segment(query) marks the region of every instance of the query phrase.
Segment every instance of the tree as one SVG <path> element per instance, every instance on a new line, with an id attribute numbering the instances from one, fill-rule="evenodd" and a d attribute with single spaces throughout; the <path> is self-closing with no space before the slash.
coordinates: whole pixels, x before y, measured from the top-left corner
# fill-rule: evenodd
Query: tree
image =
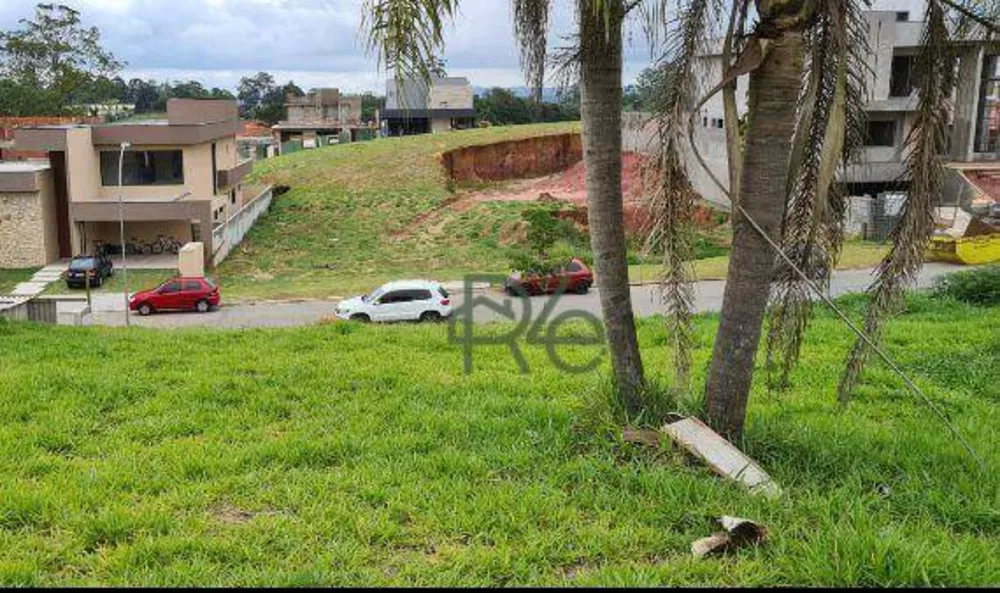
<path id="1" fill-rule="evenodd" d="M 27 85 L 23 85 L 8 79 L 0 79 L 0 114 L 17 117 L 32 116 L 59 113 L 63 111 L 62 100 L 54 92 Z"/>
<path id="2" fill-rule="evenodd" d="M 100 31 L 95 27 L 85 28 L 80 23 L 80 13 L 69 6 L 39 3 L 36 7 L 34 20 L 20 19 L 21 29 L 0 32 L 0 73 L 14 83 L 50 94 L 57 98 L 58 110 L 64 109 L 72 103 L 75 96 L 96 79 L 111 77 L 124 65 L 100 46 Z"/>
<path id="3" fill-rule="evenodd" d="M 692 113 L 717 92 L 722 92 L 730 168 L 729 185 L 734 211 L 734 239 L 723 306 L 705 393 L 706 414 L 713 428 L 735 440 L 742 432 L 764 318 L 771 303 L 767 351 L 767 372 L 779 375 L 778 388 L 786 384 L 788 373 L 795 366 L 812 309 L 810 284 L 796 276 L 774 280 L 776 259 L 792 261 L 808 278 L 832 269 L 843 238 L 844 195 L 836 180 L 837 165 L 854 161 L 864 143 L 866 85 L 867 34 L 863 0 L 754 0 L 758 23 L 746 34 L 750 1 L 744 0 L 732 4 L 722 51 L 723 77 L 706 97 L 695 97 L 695 110 L 684 108 L 692 94 L 693 59 L 708 36 L 705 23 L 719 17 L 708 0 L 691 0 L 682 13 L 670 57 L 662 62 L 655 100 L 661 149 L 655 173 L 660 185 L 651 202 L 658 223 L 651 234 L 667 246 L 664 262 L 665 288 L 677 343 L 679 370 L 691 362 L 685 357 L 690 287 L 686 265 L 688 220 L 693 193 L 680 157 Z M 919 101 L 914 126 L 909 136 L 906 168 L 912 180 L 901 222 L 893 234 L 893 246 L 879 268 L 865 325 L 866 334 L 877 340 L 887 314 L 898 302 L 903 287 L 921 265 L 924 246 L 932 229 L 931 205 L 941 189 L 942 171 L 939 157 L 946 145 L 947 107 L 955 69 L 949 41 L 970 34 L 969 19 L 996 33 L 996 26 L 983 25 L 973 12 L 948 0 L 928 0 L 923 35 L 915 66 L 919 71 Z M 860 337 L 849 357 L 839 391 L 844 400 L 863 367 L 869 345 Z M 745 137 L 741 137 L 740 115 L 736 112 L 735 78 L 749 72 L 750 85 Z M 948 10 L 955 7 L 959 23 L 950 27 L 946 24 Z"/>
<path id="4" fill-rule="evenodd" d="M 478 120 L 500 125 L 526 124 L 528 123 L 579 120 L 579 105 L 573 108 L 560 104 L 537 101 L 533 98 L 525 98 L 519 96 L 507 89 L 496 87 L 474 97 L 474 106 Z"/>
<path id="5" fill-rule="evenodd" d="M 254 77 L 242 77 L 238 87 L 237 98 L 239 102 L 241 115 L 244 117 L 265 122 L 273 125 L 283 118 L 285 110 L 284 106 L 287 95 L 304 96 L 302 89 L 290 81 L 283 86 L 277 86 L 272 75 L 265 72 L 259 72 Z"/>
<path id="6" fill-rule="evenodd" d="M 266 72 L 259 72 L 251 77 L 242 77 L 238 86 L 237 97 L 240 107 L 240 112 L 241 116 L 249 118 L 254 118 L 253 114 L 258 110 L 265 96 L 275 88 L 275 82 L 273 76 Z"/>
<path id="7" fill-rule="evenodd" d="M 600 280 L 600 297 L 605 329 L 617 388 L 629 413 L 636 414 L 642 410 L 646 385 L 634 322 L 629 285 L 621 181 L 621 124 L 623 24 L 629 10 L 639 6 L 640 2 L 619 0 L 575 0 L 579 26 L 577 55 L 582 103 L 581 107 L 590 235 L 596 273 Z M 432 62 L 442 49 L 444 25 L 457 14 L 458 0 L 365 0 L 362 24 L 368 35 L 368 50 L 393 71 L 399 82 L 414 77 L 428 82 L 432 75 Z M 529 82 L 538 98 L 544 77 L 550 0 L 514 0 L 514 30 L 520 44 L 522 62 Z M 660 5 L 658 0 L 646 0 L 650 8 Z"/>
<path id="8" fill-rule="evenodd" d="M 385 102 L 385 98 L 381 96 L 378 96 L 370 92 L 366 92 L 361 95 L 362 112 L 361 110 L 362 121 L 367 122 L 374 121 L 376 112 L 384 109 Z"/>
<path id="9" fill-rule="evenodd" d="M 634 85 L 629 85 L 624 89 L 623 106 L 624 110 L 629 111 L 647 112 L 654 110 L 657 89 L 660 84 L 659 80 L 662 75 L 662 70 L 654 67 L 648 67 L 641 71 Z"/>
<path id="10" fill-rule="evenodd" d="M 152 113 L 165 111 L 167 95 L 160 86 L 153 81 L 145 81 L 136 78 L 129 81 L 127 85 L 127 101 L 136 105 L 135 113 Z"/>

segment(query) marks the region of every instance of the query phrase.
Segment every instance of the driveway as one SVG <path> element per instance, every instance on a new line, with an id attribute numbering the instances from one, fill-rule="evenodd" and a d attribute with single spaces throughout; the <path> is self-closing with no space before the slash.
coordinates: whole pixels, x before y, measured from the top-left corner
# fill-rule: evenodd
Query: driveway
<path id="1" fill-rule="evenodd" d="M 174 328 L 200 326 L 222 328 L 281 327 L 309 325 L 334 314 L 338 300 L 315 300 L 298 302 L 244 304 L 225 306 L 206 314 L 188 313 L 167 313 L 144 317 L 132 314 L 131 323 L 137 326 L 159 328 Z M 122 296 L 116 294 L 94 298 L 94 313 L 85 319 L 85 323 L 100 325 L 124 325 Z M 595 287 L 588 295 L 566 295 L 555 301 L 549 314 L 550 320 L 565 312 L 577 310 L 587 312 L 600 317 L 599 289 Z M 873 269 L 835 271 L 831 283 L 831 296 L 837 296 L 847 292 L 863 292 L 873 279 Z M 695 286 L 695 310 L 699 312 L 717 311 L 721 309 L 726 281 L 699 281 Z M 631 287 L 632 303 L 636 316 L 644 317 L 662 313 L 657 285 L 642 285 Z M 940 276 L 964 267 L 941 263 L 928 263 L 923 267 L 915 286 L 919 288 L 929 287 Z M 474 319 L 478 324 L 510 319 L 480 304 L 474 310 Z M 535 297 L 529 299 L 532 319 L 536 319 L 542 314 L 542 310 L 553 301 L 553 297 Z M 500 308 L 508 298 L 500 292 L 476 290 L 476 297 L 484 297 Z M 512 299 L 512 307 L 520 320 L 524 304 L 518 299 Z M 453 291 L 453 303 L 459 307 L 464 300 L 461 291 Z"/>

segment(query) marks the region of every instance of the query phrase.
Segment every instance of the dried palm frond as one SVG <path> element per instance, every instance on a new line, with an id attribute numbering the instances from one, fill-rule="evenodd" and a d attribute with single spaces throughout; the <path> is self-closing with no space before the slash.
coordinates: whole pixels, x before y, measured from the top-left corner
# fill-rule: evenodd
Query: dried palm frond
<path id="1" fill-rule="evenodd" d="M 534 102 L 540 104 L 545 75 L 550 0 L 513 0 L 513 8 L 515 35 L 520 47 L 521 64 L 528 84 L 531 89 Z"/>
<path id="2" fill-rule="evenodd" d="M 906 140 L 907 154 L 904 168 L 910 179 L 906 202 L 899 222 L 890 234 L 891 248 L 876 270 L 877 277 L 868 291 L 870 298 L 864 330 L 873 340 L 878 341 L 886 319 L 900 304 L 904 287 L 912 281 L 923 262 L 924 250 L 933 229 L 933 205 L 941 190 L 944 176 L 943 166 L 939 156 L 945 151 L 954 55 L 948 47 L 949 39 L 945 6 L 938 0 L 928 0 L 920 50 L 914 63 L 920 79 L 918 104 L 913 126 Z M 838 388 L 838 397 L 842 403 L 847 401 L 866 363 L 871 348 L 860 338 L 849 353 L 846 368 Z"/>
<path id="3" fill-rule="evenodd" d="M 454 18 L 458 8 L 458 0 L 364 0 L 361 28 L 367 36 L 366 49 L 369 54 L 374 54 L 379 64 L 384 64 L 392 71 L 398 84 L 408 80 L 418 80 L 426 83 L 430 82 L 444 46 L 444 29 L 446 24 Z"/>
<path id="4" fill-rule="evenodd" d="M 692 337 L 691 316 L 693 293 L 692 245 L 694 200 L 696 196 L 686 170 L 682 150 L 684 134 L 688 124 L 688 111 L 695 88 L 695 61 L 709 28 L 713 10 L 719 9 L 708 0 L 688 0 L 679 6 L 675 30 L 669 32 L 658 68 L 654 104 L 655 146 L 651 147 L 654 155 L 648 162 L 643 175 L 646 192 L 644 206 L 649 214 L 645 230 L 647 250 L 663 249 L 663 266 L 660 277 L 661 299 L 666 308 L 668 328 L 672 336 L 678 389 L 687 389 L 690 383 Z M 659 18 L 662 12 L 647 12 L 647 17 Z"/>
<path id="5" fill-rule="evenodd" d="M 808 80 L 801 95 L 790 165 L 788 196 L 782 228 L 781 250 L 825 291 L 829 282 L 829 274 L 837 260 L 843 238 L 844 195 L 835 178 L 837 165 L 855 160 L 863 144 L 867 43 L 866 24 L 861 13 L 861 1 L 823 1 L 806 36 L 808 55 L 806 69 Z M 801 278 L 781 263 L 776 270 L 767 344 L 767 370 L 769 385 L 784 387 L 800 353 L 803 336 L 812 315 L 811 289 Z"/>

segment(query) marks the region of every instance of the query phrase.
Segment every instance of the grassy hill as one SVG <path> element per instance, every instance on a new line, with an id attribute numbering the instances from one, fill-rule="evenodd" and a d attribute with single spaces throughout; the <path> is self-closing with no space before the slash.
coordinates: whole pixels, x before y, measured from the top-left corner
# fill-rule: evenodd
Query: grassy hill
<path id="1" fill-rule="evenodd" d="M 507 273 L 510 268 L 509 247 L 518 244 L 525 202 L 477 201 L 459 208 L 451 207 L 470 190 L 504 187 L 503 182 L 475 187 L 455 187 L 440 165 L 440 153 L 455 148 L 580 130 L 579 122 L 489 128 L 441 134 L 395 138 L 308 150 L 256 163 L 248 184 L 270 183 L 290 186 L 291 190 L 275 199 L 268 214 L 261 218 L 245 240 L 217 270 L 228 301 L 266 298 L 343 296 L 370 289 L 384 281 L 401 277 L 430 277 L 440 280 L 456 280 L 471 272 Z M 729 231 L 727 225 L 702 235 L 702 244 L 709 247 L 694 268 L 700 279 L 724 278 L 729 259 L 725 254 Z M 886 250 L 870 244 L 847 244 L 844 253 L 844 267 L 863 267 L 875 264 Z M 657 276 L 657 257 L 650 257 L 645 267 L 633 266 L 633 279 L 649 280 Z M 574 246 L 560 245 L 559 253 L 586 256 L 590 246 L 584 233 Z M 638 254 L 631 255 L 637 265 Z"/>
<path id="2" fill-rule="evenodd" d="M 758 381 L 751 400 L 744 448 L 780 483 L 786 494 L 778 501 L 755 497 L 671 452 L 626 445 L 601 404 L 608 362 L 591 375 L 567 375 L 553 368 L 542 346 L 522 344 L 532 374 L 521 375 L 506 346 L 476 348 L 472 375 L 463 375 L 461 347 L 448 342 L 446 327 L 331 324 L 299 329 L 233 331 L 72 328 L 0 323 L 0 552 L 1 585 L 864 585 L 986 585 L 1000 583 L 1000 405 L 1000 311 L 920 296 L 887 329 L 886 346 L 987 460 L 982 473 L 935 418 L 888 371 L 873 364 L 850 407 L 840 409 L 833 394 L 851 338 L 842 324 L 823 312 L 810 331 L 789 392 L 771 393 Z M 723 514 L 752 518 L 768 526 L 769 543 L 723 558 L 694 561 L 690 543 L 716 530 L 713 518 Z M 638 331 L 649 373 L 664 385 L 670 343 L 662 320 L 641 320 Z M 696 394 L 700 391 L 718 317 L 697 317 Z M 577 364 L 600 352 L 561 346 L 560 353 Z M 699 407 L 695 396 L 672 404 L 689 412 Z M 854 316 L 860 315 L 859 298 L 840 300 Z"/>
<path id="3" fill-rule="evenodd" d="M 420 227 L 420 218 L 445 204 L 455 196 L 438 159 L 442 152 L 456 147 L 579 130 L 578 123 L 488 128 L 454 133 L 393 138 L 306 151 L 256 163 L 252 181 L 288 185 L 292 190 L 275 200 L 269 213 L 258 222 L 245 242 L 217 270 L 228 291 L 250 296 L 328 296 L 371 287 L 379 282 L 400 276 L 433 276 L 440 279 L 458 279 L 466 272 L 506 270 L 506 260 L 499 241 L 506 225 L 517 220 L 524 204 L 480 204 L 437 222 L 437 228 Z"/>

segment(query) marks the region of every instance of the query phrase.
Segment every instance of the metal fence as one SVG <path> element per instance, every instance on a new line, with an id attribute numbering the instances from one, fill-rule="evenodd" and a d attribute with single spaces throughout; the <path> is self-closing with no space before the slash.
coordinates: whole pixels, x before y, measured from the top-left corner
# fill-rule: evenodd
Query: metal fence
<path id="1" fill-rule="evenodd" d="M 257 196 L 248 202 L 225 222 L 215 227 L 212 233 L 213 257 L 213 265 L 219 265 L 228 255 L 233 248 L 241 243 L 247 233 L 262 214 L 267 211 L 271 203 L 273 195 L 273 187 L 269 186 Z"/>

